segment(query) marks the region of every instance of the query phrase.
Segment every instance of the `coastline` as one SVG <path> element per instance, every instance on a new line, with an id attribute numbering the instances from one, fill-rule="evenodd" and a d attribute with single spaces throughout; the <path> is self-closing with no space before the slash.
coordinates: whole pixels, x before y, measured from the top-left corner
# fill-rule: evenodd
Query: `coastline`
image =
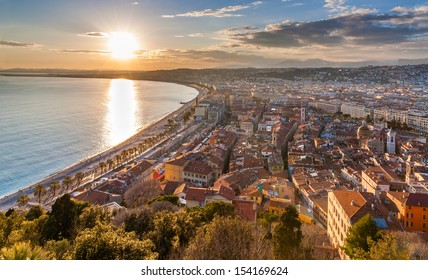
<path id="1" fill-rule="evenodd" d="M 149 138 L 164 130 L 167 120 L 183 113 L 195 103 L 196 99 L 203 95 L 204 91 L 203 87 L 194 84 L 171 81 L 170 83 L 179 84 L 196 89 L 199 93 L 195 97 L 184 104 L 175 110 L 170 112 L 138 129 L 135 134 L 122 142 L 115 145 L 103 151 L 87 157 L 56 172 L 38 181 L 26 186 L 22 187 L 18 190 L 5 194 L 0 197 L 0 212 L 5 211 L 15 206 L 16 201 L 21 195 L 26 194 L 32 198 L 33 193 L 32 188 L 38 184 L 42 184 L 47 185 L 54 180 L 61 181 L 67 176 L 71 176 L 79 172 L 84 172 L 90 169 L 98 166 L 99 162 L 103 162 L 124 150 L 137 146 L 139 142 L 145 141 L 143 139 Z M 145 79 L 133 79 L 136 80 L 147 80 Z M 70 77 L 68 78 L 79 78 L 81 77 Z M 47 76 L 38 76 L 42 78 Z M 158 81 L 168 83 L 167 81 Z"/>

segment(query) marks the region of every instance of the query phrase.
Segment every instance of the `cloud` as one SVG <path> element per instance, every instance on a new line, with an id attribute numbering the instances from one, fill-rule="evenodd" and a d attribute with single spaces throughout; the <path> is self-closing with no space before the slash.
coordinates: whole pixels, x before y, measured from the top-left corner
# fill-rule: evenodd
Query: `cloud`
<path id="1" fill-rule="evenodd" d="M 184 13 L 172 15 L 162 15 L 163 18 L 186 17 L 234 17 L 241 16 L 243 15 L 232 13 L 234 12 L 252 7 L 254 7 L 262 4 L 264 2 L 260 1 L 256 1 L 245 5 L 239 5 L 229 6 L 217 9 L 208 9 L 196 11 L 192 11 Z"/>
<path id="2" fill-rule="evenodd" d="M 410 11 L 410 9 L 405 7 L 399 6 L 395 7 L 390 11 L 394 12 L 401 13 L 406 13 Z"/>
<path id="3" fill-rule="evenodd" d="M 355 6 L 346 5 L 347 0 L 324 0 L 325 4 L 324 7 L 329 9 L 329 12 L 333 14 L 342 16 L 356 14 L 365 14 L 376 13 L 377 11 L 376 9 L 360 8 L 359 8 Z"/>
<path id="4" fill-rule="evenodd" d="M 80 36 L 90 37 L 99 38 L 104 38 L 109 36 L 109 34 L 105 32 L 87 32 L 78 34 Z"/>
<path id="5" fill-rule="evenodd" d="M 322 20 L 307 22 L 301 22 L 285 21 L 281 23 L 267 25 L 264 30 L 254 31 L 236 31 L 228 33 L 229 38 L 236 43 L 251 45 L 261 47 L 286 48 L 298 48 L 310 46 L 329 46 L 329 47 L 341 45 L 373 45 L 396 44 L 418 40 L 422 38 L 428 39 L 428 12 L 423 9 L 415 10 L 406 14 L 385 14 L 379 15 L 359 13 L 361 14 L 351 14 Z"/>
<path id="6" fill-rule="evenodd" d="M 64 53 L 73 53 L 90 54 L 110 54 L 110 52 L 109 51 L 99 50 L 94 50 L 76 49 L 64 49 L 60 50 L 57 50 L 57 52 Z"/>
<path id="7" fill-rule="evenodd" d="M 180 38 L 184 38 L 188 37 L 195 38 L 201 38 L 205 36 L 205 34 L 203 33 L 191 33 L 193 34 L 180 35 L 176 35 L 173 37 Z"/>
<path id="8" fill-rule="evenodd" d="M 13 47 L 36 47 L 37 45 L 38 44 L 30 43 L 25 43 L 13 41 L 0 41 L 0 46 Z"/>

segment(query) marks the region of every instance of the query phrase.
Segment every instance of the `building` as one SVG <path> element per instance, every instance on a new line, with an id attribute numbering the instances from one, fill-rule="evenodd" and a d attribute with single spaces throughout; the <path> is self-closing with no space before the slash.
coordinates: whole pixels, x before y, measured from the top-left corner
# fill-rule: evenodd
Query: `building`
<path id="1" fill-rule="evenodd" d="M 412 193 L 391 192 L 387 193 L 387 197 L 391 204 L 395 206 L 395 211 L 394 211 L 397 215 L 398 220 L 402 223 L 402 225 L 406 231 L 416 231 L 421 232 L 428 233 L 428 194 Z"/>
<path id="2" fill-rule="evenodd" d="M 391 230 L 400 230 L 402 225 L 393 217 L 385 206 L 377 201 L 374 195 L 370 193 L 340 190 L 334 190 L 328 193 L 328 216 L 327 233 L 333 246 L 340 247 L 344 245 L 347 236 L 349 232 L 349 228 L 367 214 L 373 217 L 379 228 Z"/>
<path id="3" fill-rule="evenodd" d="M 343 103 L 341 107 L 341 110 L 344 115 L 347 114 L 349 115 L 353 118 L 365 118 L 370 115 L 370 119 L 374 117 L 374 110 L 365 106 L 359 104 L 353 103 L 347 102 L 349 103 Z"/>
<path id="4" fill-rule="evenodd" d="M 387 134 L 387 153 L 391 154 L 395 154 L 396 152 L 396 142 L 395 140 L 396 136 L 396 132 L 393 132 L 392 129 L 390 129 Z"/>
<path id="5" fill-rule="evenodd" d="M 316 108 L 330 113 L 336 113 L 341 111 L 341 103 L 333 100 L 334 101 L 320 101 L 316 102 Z"/>
<path id="6" fill-rule="evenodd" d="M 394 172 L 386 167 L 378 166 L 373 166 L 375 167 L 370 167 L 362 171 L 362 187 L 364 191 L 371 193 L 379 197 L 380 192 L 397 191 L 403 191 L 406 187 L 406 183 L 399 178 Z"/>
<path id="7" fill-rule="evenodd" d="M 165 180 L 167 181 L 182 182 L 184 181 L 183 172 L 184 168 L 188 165 L 188 160 L 183 156 L 182 156 L 175 159 L 169 161 L 165 163 Z"/>
<path id="8" fill-rule="evenodd" d="M 207 164 L 203 162 L 197 161 L 192 161 L 184 167 L 183 172 L 183 178 L 184 182 L 189 182 L 199 186 L 207 187 L 212 185 L 214 183 L 215 179 L 215 173 L 213 169 Z"/>

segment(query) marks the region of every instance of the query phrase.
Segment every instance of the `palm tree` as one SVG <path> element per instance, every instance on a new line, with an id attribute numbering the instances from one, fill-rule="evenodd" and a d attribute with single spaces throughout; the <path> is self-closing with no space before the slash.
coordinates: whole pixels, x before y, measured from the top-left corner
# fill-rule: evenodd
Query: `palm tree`
<path id="1" fill-rule="evenodd" d="M 121 156 L 119 155 L 115 155 L 116 166 L 118 166 L 120 164 L 121 160 Z"/>
<path id="2" fill-rule="evenodd" d="M 12 245 L 12 247 L 6 248 L 1 249 L 0 254 L 0 259 L 7 260 L 45 260 L 50 259 L 48 255 L 41 247 L 37 246 L 31 246 L 30 242 L 19 242 Z"/>
<path id="3" fill-rule="evenodd" d="M 46 193 L 46 189 L 44 185 L 43 184 L 39 184 L 35 186 L 35 188 L 34 195 L 39 198 L 38 199 L 39 204 L 41 204 L 41 199 Z"/>
<path id="4" fill-rule="evenodd" d="M 73 180 L 70 176 L 66 176 L 62 182 L 63 184 L 66 188 L 67 191 L 72 184 L 73 182 Z"/>
<path id="5" fill-rule="evenodd" d="M 25 207 L 28 203 L 30 200 L 29 196 L 26 194 L 21 195 L 17 200 L 16 203 L 19 207 Z"/>
<path id="6" fill-rule="evenodd" d="M 108 159 L 107 162 L 108 168 L 111 169 L 112 169 L 113 165 L 114 165 L 114 161 L 112 159 Z"/>
<path id="7" fill-rule="evenodd" d="M 81 172 L 77 172 L 79 173 L 76 173 L 74 177 L 77 184 L 76 187 L 79 187 L 84 177 L 84 174 Z"/>
<path id="8" fill-rule="evenodd" d="M 100 170 L 101 168 L 101 173 L 104 172 L 105 166 L 106 168 L 106 163 L 104 162 L 100 162 L 99 164 Z"/>
<path id="9" fill-rule="evenodd" d="M 58 181 L 52 181 L 50 185 L 50 190 L 52 190 L 53 196 L 53 198 L 55 198 L 56 190 L 58 190 L 60 187 L 60 185 Z"/>
<path id="10" fill-rule="evenodd" d="M 138 146 L 139 153 L 141 153 L 143 149 L 143 144 L 141 143 L 139 143 Z"/>

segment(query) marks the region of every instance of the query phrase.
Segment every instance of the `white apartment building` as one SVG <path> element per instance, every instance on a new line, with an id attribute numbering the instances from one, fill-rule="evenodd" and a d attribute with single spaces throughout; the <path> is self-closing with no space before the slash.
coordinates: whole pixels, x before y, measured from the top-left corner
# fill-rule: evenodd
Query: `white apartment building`
<path id="1" fill-rule="evenodd" d="M 372 119 L 374 115 L 374 110 L 365 106 L 355 103 L 342 103 L 341 108 L 342 113 L 344 114 L 348 114 L 353 118 L 366 118 L 368 114 Z"/>

